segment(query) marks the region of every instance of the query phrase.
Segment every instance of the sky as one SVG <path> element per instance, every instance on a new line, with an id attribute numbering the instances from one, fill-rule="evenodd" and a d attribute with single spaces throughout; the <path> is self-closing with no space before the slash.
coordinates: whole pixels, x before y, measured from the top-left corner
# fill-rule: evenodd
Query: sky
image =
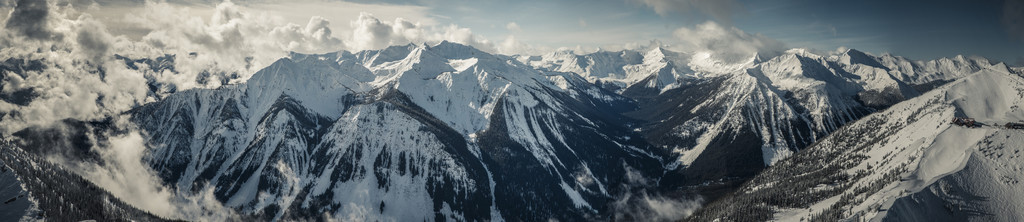
<path id="1" fill-rule="evenodd" d="M 358 0 L 346 1 L 324 0 L 233 0 L 234 4 L 252 13 L 264 13 L 269 17 L 277 17 L 284 22 L 306 25 L 311 16 L 320 16 L 329 22 L 334 35 L 343 40 L 355 30 L 354 24 L 364 12 L 386 23 L 402 18 L 421 27 L 432 27 L 437 33 L 454 26 L 469 32 L 477 39 L 498 48 L 504 43 L 515 49 L 492 50 L 503 54 L 537 54 L 561 48 L 618 50 L 648 44 L 653 40 L 674 45 L 681 40 L 675 34 L 680 29 L 690 29 L 710 21 L 726 28 L 734 27 L 751 34 L 759 34 L 782 43 L 789 48 L 799 47 L 828 51 L 842 46 L 857 49 L 878 55 L 888 53 L 920 60 L 927 60 L 958 55 L 977 55 L 1024 66 L 1024 0 L 862 0 L 858 1 L 776 0 L 528 0 L 510 1 L 476 0 Z M 92 8 L 94 16 L 108 24 L 113 33 L 141 37 L 145 30 L 131 27 L 124 17 L 145 4 L 143 0 L 66 0 L 79 7 Z M 209 17 L 221 0 L 169 0 L 170 4 L 191 9 L 192 16 Z M 398 45 L 406 41 L 393 41 Z M 347 47 L 351 50 L 364 49 Z"/>

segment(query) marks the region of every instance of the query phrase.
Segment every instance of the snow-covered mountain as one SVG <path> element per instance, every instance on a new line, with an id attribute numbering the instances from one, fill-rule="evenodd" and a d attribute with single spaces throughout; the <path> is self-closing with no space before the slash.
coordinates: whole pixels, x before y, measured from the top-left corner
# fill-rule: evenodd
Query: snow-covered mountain
<path id="1" fill-rule="evenodd" d="M 148 147 L 145 161 L 169 187 L 182 192 L 202 192 L 211 187 L 217 200 L 241 213 L 269 220 L 339 218 L 370 220 L 574 220 L 635 219 L 614 211 L 634 193 L 661 193 L 672 197 L 696 194 L 709 201 L 745 198 L 744 194 L 730 194 L 739 187 L 744 192 L 785 165 L 801 164 L 819 147 L 830 133 L 850 131 L 848 124 L 879 111 L 888 112 L 949 88 L 943 84 L 963 82 L 986 73 L 1020 74 L 1022 70 L 976 57 L 960 56 L 929 61 L 915 61 L 891 55 L 874 56 L 854 49 L 821 55 L 797 48 L 768 59 L 755 54 L 741 63 L 725 63 L 706 52 L 677 53 L 662 47 L 578 55 L 568 50 L 535 57 L 494 55 L 457 43 L 445 42 L 430 45 L 413 44 L 374 50 L 320 54 L 293 53 L 258 71 L 242 84 L 227 84 L 215 89 L 178 90 L 147 75 L 150 94 L 159 99 L 122 114 L 141 129 Z M 83 161 L 99 161 L 93 151 L 74 142 L 92 143 L 101 138 L 110 123 L 67 121 L 61 129 L 30 128 L 14 134 L 17 143 L 35 155 L 61 155 Z M 129 68 L 174 75 L 174 57 L 130 58 L 117 56 Z M 697 218 L 724 212 L 771 214 L 760 207 L 720 209 L 715 202 Z M 9 103 L 31 101 L 32 93 L 4 92 L 0 98 Z M 0 64 L 6 70 L 32 69 L 30 60 Z M 911 215 L 929 209 L 896 206 L 893 215 Z M 52 134 L 71 134 L 72 139 L 52 140 Z M 941 195 L 921 193 L 928 198 L 947 198 Z"/>
<path id="2" fill-rule="evenodd" d="M 302 212 L 326 212 L 337 215 L 376 211 L 364 216 L 403 219 L 507 219 L 584 218 L 605 214 L 608 201 L 623 191 L 618 187 L 634 169 L 659 181 L 658 188 L 699 194 L 713 198 L 726 193 L 764 169 L 858 118 L 922 93 L 919 86 L 954 80 L 969 72 L 996 67 L 985 60 L 944 59 L 933 62 L 910 62 L 909 68 L 885 65 L 887 61 L 909 61 L 891 56 L 876 57 L 854 50 L 822 56 L 798 48 L 766 60 L 754 54 L 746 64 L 724 64 L 701 52 L 690 55 L 657 48 L 641 51 L 601 52 L 586 55 L 558 52 L 540 57 L 512 57 L 489 54 L 464 45 L 444 42 L 436 45 L 394 46 L 379 50 L 312 55 L 292 54 L 257 73 L 245 84 L 181 92 L 132 112 L 134 120 L 150 134 L 153 151 L 149 161 L 167 182 L 187 190 L 213 185 L 219 198 L 229 206 L 274 218 L 317 216 Z M 907 78 L 910 70 L 925 78 Z M 386 212 L 389 205 L 403 213 Z"/>
<path id="3" fill-rule="evenodd" d="M 316 217 L 322 212 L 334 216 L 354 215 L 366 219 L 427 220 L 558 219 L 582 219 L 606 212 L 605 203 L 619 193 L 629 171 L 651 178 L 661 176 L 664 153 L 645 142 L 640 135 L 623 126 L 624 117 L 601 108 L 632 105 L 628 99 L 592 86 L 572 74 L 539 72 L 508 57 L 488 54 L 465 45 L 443 42 L 436 45 L 408 45 L 355 53 L 344 52 L 319 55 L 292 54 L 255 74 L 247 83 L 214 89 L 184 91 L 130 112 L 134 121 L 148 133 L 152 151 L 147 160 L 165 181 L 187 191 L 214 185 L 217 197 L 229 206 L 274 219 Z"/>
<path id="4" fill-rule="evenodd" d="M 1024 130 L 1006 128 L 1003 124 L 1024 122 L 1024 76 L 1003 69 L 988 68 L 965 76 L 917 97 L 895 105 L 886 110 L 866 117 L 846 126 L 792 157 L 779 162 L 747 183 L 735 193 L 709 205 L 689 219 L 697 221 L 721 219 L 746 221 L 757 220 L 813 221 L 846 219 L 850 218 L 893 221 L 967 220 L 1008 221 L 1020 220 L 1021 198 L 1019 149 L 1024 148 Z M 951 124 L 952 117 L 971 117 L 981 123 L 979 127 L 968 127 Z"/>
<path id="5" fill-rule="evenodd" d="M 634 118 L 646 121 L 636 128 L 653 144 L 675 153 L 676 160 L 662 181 L 664 187 L 695 187 L 694 191 L 706 196 L 714 196 L 726 193 L 770 165 L 789 156 L 852 121 L 906 99 L 920 95 L 929 84 L 941 84 L 965 75 L 959 72 L 971 72 L 1001 66 L 980 60 L 969 63 L 952 63 L 949 69 L 921 69 L 922 75 L 945 75 L 931 79 L 909 82 L 897 77 L 901 71 L 880 64 L 885 57 L 877 57 L 855 50 L 828 55 L 818 55 L 802 49 L 795 49 L 766 60 L 754 55 L 744 64 L 722 64 L 704 53 L 697 53 L 688 64 L 688 70 L 698 70 L 679 79 L 675 86 L 640 93 L 624 94 L 640 102 L 639 109 L 627 114 Z"/>
<path id="6" fill-rule="evenodd" d="M 601 51 L 584 55 L 578 55 L 570 50 L 557 51 L 540 56 L 517 56 L 516 59 L 540 70 L 576 73 L 590 82 L 621 94 L 629 94 L 630 90 L 654 89 L 659 90 L 674 86 L 679 79 L 694 72 L 686 65 L 690 55 L 683 53 L 671 51 L 662 47 L 651 47 L 650 49 L 632 50 L 627 50 L 615 52 Z"/>

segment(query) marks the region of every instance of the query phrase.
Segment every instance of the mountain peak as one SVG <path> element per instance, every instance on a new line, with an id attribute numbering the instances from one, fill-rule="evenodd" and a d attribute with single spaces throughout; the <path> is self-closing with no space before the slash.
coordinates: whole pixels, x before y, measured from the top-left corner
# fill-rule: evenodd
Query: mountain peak
<path id="1" fill-rule="evenodd" d="M 861 64 L 883 69 L 889 69 L 883 65 L 873 56 L 861 51 L 851 48 L 850 48 L 840 56 L 840 62 L 850 65 L 855 64 Z"/>
<path id="2" fill-rule="evenodd" d="M 821 56 L 812 52 L 808 49 L 804 48 L 794 48 L 786 51 L 785 50 L 785 54 L 788 54 L 802 57 L 816 59 L 821 58 Z"/>
<path id="3" fill-rule="evenodd" d="M 427 46 L 426 50 L 436 53 L 440 56 L 447 59 L 466 59 L 476 57 L 488 57 L 492 55 L 476 48 L 472 46 L 454 42 L 444 40 L 433 46 Z"/>
<path id="4" fill-rule="evenodd" d="M 765 61 L 764 59 L 759 52 L 754 52 L 751 58 L 750 63 L 755 64 L 761 63 Z"/>

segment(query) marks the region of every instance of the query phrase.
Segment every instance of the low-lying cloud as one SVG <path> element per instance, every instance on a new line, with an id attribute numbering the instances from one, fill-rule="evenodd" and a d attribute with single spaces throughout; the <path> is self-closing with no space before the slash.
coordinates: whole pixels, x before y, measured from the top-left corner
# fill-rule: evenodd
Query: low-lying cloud
<path id="1" fill-rule="evenodd" d="M 699 196 L 687 197 L 669 197 L 648 188 L 656 186 L 657 182 L 645 177 L 639 172 L 626 166 L 626 183 L 623 185 L 626 191 L 618 196 L 614 201 L 609 204 L 614 220 L 635 221 L 678 221 L 686 218 L 702 207 L 703 202 L 703 198 Z"/>
<path id="2" fill-rule="evenodd" d="M 393 45 L 400 45 L 412 43 L 435 43 L 444 40 L 455 42 L 472 46 L 485 51 L 492 52 L 496 52 L 495 48 L 492 42 L 480 36 L 474 34 L 470 29 L 453 25 L 438 27 L 430 26 L 426 26 L 406 20 L 402 18 L 397 18 L 393 21 L 383 21 L 368 13 L 361 13 L 357 20 L 350 22 L 353 32 L 346 44 L 350 50 L 358 50 L 377 49 Z"/>
<path id="3" fill-rule="evenodd" d="M 653 194 L 645 191 L 642 191 L 636 194 L 626 194 L 610 204 L 614 208 L 613 216 L 618 219 L 622 219 L 632 221 L 678 221 L 684 219 L 692 214 L 702 206 L 703 199 L 699 197 L 691 199 L 671 198 Z"/>
<path id="4" fill-rule="evenodd" d="M 11 13 L 9 19 L 4 23 L 7 30 L 19 33 L 31 39 L 47 39 L 51 38 L 53 34 L 49 28 L 49 5 L 47 1 L 29 0 L 18 0 L 15 7 Z"/>
<path id="5" fill-rule="evenodd" d="M 717 58 L 727 62 L 740 62 L 750 58 L 756 53 L 760 54 L 763 58 L 771 58 L 787 49 L 782 42 L 767 37 L 760 34 L 753 34 L 747 33 L 735 27 L 726 27 L 712 21 L 708 21 L 693 28 L 680 28 L 674 31 L 674 37 L 681 43 L 680 47 L 687 51 L 704 51 L 710 53 Z"/>
<path id="6" fill-rule="evenodd" d="M 113 120 L 110 126 L 86 125 L 73 126 L 64 124 L 55 124 L 51 126 L 57 132 L 69 133 L 64 135 L 43 135 L 45 138 L 31 138 L 40 139 L 78 137 L 89 138 L 82 144 L 53 144 L 65 150 L 74 149 L 88 150 L 86 156 L 95 156 L 95 159 L 67 153 L 42 152 L 51 161 L 66 166 L 70 170 L 109 192 L 115 197 L 137 208 L 167 219 L 179 219 L 193 221 L 217 221 L 238 220 L 239 216 L 230 208 L 225 207 L 215 198 L 212 186 L 193 192 L 180 192 L 164 185 L 159 177 L 143 161 L 146 154 L 146 145 L 141 133 L 126 117 Z"/>

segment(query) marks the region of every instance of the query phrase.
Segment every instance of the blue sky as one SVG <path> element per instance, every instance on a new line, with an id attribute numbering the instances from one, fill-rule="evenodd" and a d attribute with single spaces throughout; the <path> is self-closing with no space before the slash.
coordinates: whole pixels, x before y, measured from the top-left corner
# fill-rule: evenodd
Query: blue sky
<path id="1" fill-rule="evenodd" d="M 384 22 L 400 17 L 429 26 L 455 25 L 472 30 L 473 34 L 497 43 L 511 36 L 522 43 L 545 48 L 573 47 L 617 49 L 627 44 L 644 44 L 656 39 L 669 44 L 679 40 L 672 33 L 681 28 L 691 28 L 707 21 L 713 21 L 725 27 L 733 26 L 748 33 L 756 33 L 783 42 L 788 47 L 800 47 L 827 51 L 842 46 L 859 49 L 875 54 L 890 53 L 920 60 L 954 56 L 958 54 L 977 55 L 1024 66 L 1024 0 L 933 0 L 929 1 L 869 0 L 844 1 L 822 0 L 533 0 L 507 1 L 481 0 L 394 0 L 380 1 L 358 0 L 346 2 L 331 0 L 307 0 L 289 1 L 267 0 L 234 0 L 238 5 L 264 11 L 283 17 L 290 22 L 304 24 L 313 16 L 322 16 L 331 21 L 331 26 L 337 35 L 348 35 L 352 28 L 349 21 L 356 20 L 360 12 L 369 12 Z M 195 7 L 200 14 L 204 12 L 203 7 L 211 8 L 222 0 L 182 0 Z M 105 6 L 138 4 L 141 0 L 120 1 L 114 0 L 77 0 L 82 1 L 99 1 Z"/>

